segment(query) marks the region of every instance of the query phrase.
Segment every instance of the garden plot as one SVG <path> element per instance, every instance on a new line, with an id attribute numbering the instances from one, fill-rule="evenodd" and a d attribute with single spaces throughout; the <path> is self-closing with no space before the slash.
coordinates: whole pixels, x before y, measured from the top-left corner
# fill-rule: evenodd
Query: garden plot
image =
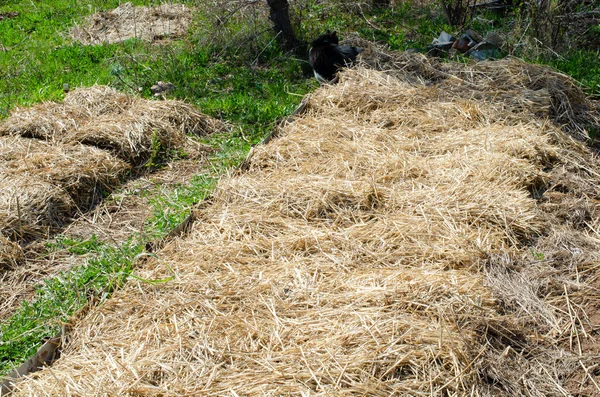
<path id="1" fill-rule="evenodd" d="M 75 218 L 83 218 L 105 198 L 122 184 L 151 179 L 154 164 L 160 163 L 163 167 L 155 176 L 174 183 L 184 183 L 204 165 L 209 148 L 193 140 L 190 136 L 203 136 L 223 130 L 224 124 L 201 113 L 192 106 L 176 100 L 154 101 L 131 97 L 106 86 L 94 86 L 69 92 L 62 103 L 46 102 L 30 107 L 18 107 L 0 125 L 0 272 L 2 303 L 0 307 L 0 318 L 6 318 L 22 298 L 33 292 L 33 285 L 55 269 L 66 268 L 54 260 L 44 261 L 39 256 L 39 246 L 48 238 L 68 227 Z M 94 233 L 101 234 L 96 226 L 88 220 L 86 230 L 79 226 L 79 234 L 88 238 Z M 146 208 L 144 214 L 135 214 L 138 228 L 148 214 L 148 204 L 142 201 L 136 205 Z M 124 202 L 112 215 L 126 217 L 131 206 Z M 129 229 L 124 232 L 116 229 L 122 242 L 134 232 Z M 120 225 L 107 223 L 103 226 L 105 231 L 112 231 Z M 182 162 L 183 166 L 171 160 L 181 154 L 186 157 Z"/>
<path id="2" fill-rule="evenodd" d="M 101 199 L 103 192 L 112 190 L 130 169 L 130 165 L 101 149 L 80 144 L 66 145 L 58 145 L 35 139 L 29 139 L 18 136 L 0 136 L 0 181 L 2 188 L 0 195 L 0 234 L 17 241 L 29 242 L 35 239 L 44 238 L 64 225 L 77 208 L 88 208 Z"/>
<path id="3" fill-rule="evenodd" d="M 96 13 L 90 16 L 79 25 L 74 27 L 71 31 L 71 37 L 85 45 L 96 45 L 104 43 L 118 43 L 133 38 L 151 42 L 180 37 L 186 34 L 192 19 L 192 13 L 190 8 L 182 4 L 163 4 L 153 7 L 134 6 L 129 1 L 112 10 Z"/>
<path id="4" fill-rule="evenodd" d="M 582 142 L 586 125 L 598 121 L 597 109 L 567 77 L 514 60 L 445 69 L 416 55 L 395 59 L 390 74 L 362 68 L 342 72 L 338 85 L 322 87 L 310 97 L 307 112 L 282 128 L 279 138 L 254 150 L 246 172 L 221 179 L 213 198 L 195 211 L 196 220 L 189 235 L 174 240 L 139 266 L 136 277 L 102 305 L 79 318 L 61 358 L 51 367 L 15 383 L 16 395 L 349 395 L 559 395 L 595 392 L 600 379 L 594 369 L 598 352 L 600 297 L 598 291 L 600 248 L 598 195 L 600 168 L 596 158 Z M 503 86 L 492 78 L 500 73 L 510 77 Z"/>
<path id="5" fill-rule="evenodd" d="M 17 135 L 29 138 L 34 138 L 57 144 L 72 144 L 79 143 L 104 149 L 133 166 L 143 166 L 159 151 L 167 152 L 179 148 L 184 144 L 186 134 L 201 136 L 209 134 L 222 127 L 222 123 L 201 113 L 194 107 L 181 101 L 173 100 L 161 101 L 147 100 L 126 95 L 106 86 L 95 86 L 88 88 L 80 88 L 68 93 L 62 103 L 46 102 L 30 107 L 19 107 L 12 111 L 10 116 L 0 127 L 0 135 Z"/>
<path id="6" fill-rule="evenodd" d="M 130 174 L 152 161 L 156 161 L 183 147 L 188 139 L 186 134 L 199 136 L 209 134 L 222 128 L 222 123 L 199 112 L 192 106 L 179 101 L 151 101 L 128 96 L 107 87 L 98 86 L 76 90 L 68 94 L 62 103 L 47 102 L 28 108 L 16 108 L 0 127 L 0 144 L 3 148 L 0 167 L 4 188 L 0 197 L 0 233 L 14 240 L 27 241 L 36 238 L 42 238 L 64 226 L 67 220 L 77 210 L 84 212 L 99 201 L 103 194 L 109 193 Z"/>

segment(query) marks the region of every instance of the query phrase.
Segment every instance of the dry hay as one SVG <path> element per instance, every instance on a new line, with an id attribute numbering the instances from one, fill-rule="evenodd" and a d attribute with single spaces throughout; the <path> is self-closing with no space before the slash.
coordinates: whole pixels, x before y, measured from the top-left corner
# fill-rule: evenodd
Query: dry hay
<path id="1" fill-rule="evenodd" d="M 10 116 L 0 127 L 0 135 L 20 135 L 24 137 L 31 137 L 62 144 L 82 143 L 110 151 L 122 159 L 135 166 L 143 165 L 154 155 L 157 148 L 164 151 L 182 146 L 186 139 L 185 134 L 206 135 L 225 128 L 222 123 L 197 111 L 193 106 L 177 100 L 159 101 L 147 100 L 128 96 L 106 86 L 95 86 L 88 88 L 80 88 L 68 93 L 63 103 L 45 102 L 28 108 L 20 107 L 12 111 Z"/>
<path id="2" fill-rule="evenodd" d="M 422 54 L 405 52 L 400 53 L 391 51 L 385 46 L 374 43 L 351 34 L 342 42 L 364 48 L 360 56 L 360 65 L 385 71 L 389 74 L 408 82 L 434 84 L 445 89 L 441 90 L 441 95 L 450 98 L 462 97 L 469 100 L 490 101 L 500 104 L 516 100 L 521 101 L 539 116 L 544 116 L 544 112 L 548 111 L 551 118 L 559 125 L 568 129 L 574 136 L 583 141 L 589 141 L 588 131 L 600 129 L 600 103 L 588 99 L 578 83 L 568 76 L 541 65 L 530 64 L 519 59 L 510 57 L 498 61 L 472 62 L 468 64 L 442 62 Z M 549 103 L 534 103 L 537 100 Z"/>
<path id="3" fill-rule="evenodd" d="M 205 171 L 208 164 L 208 156 L 216 149 L 190 140 L 184 148 L 187 157 L 170 163 L 150 174 L 142 175 L 123 184 L 106 199 L 91 211 L 79 217 L 60 233 L 64 236 L 85 240 L 95 236 L 100 240 L 123 245 L 134 233 L 144 233 L 144 227 L 153 213 L 152 202 L 161 197 L 172 197 L 175 192 L 190 183 L 195 176 Z"/>
<path id="4" fill-rule="evenodd" d="M 26 302 L 31 302 L 44 281 L 52 277 L 60 276 L 60 272 L 65 272 L 81 264 L 82 259 L 81 255 L 74 255 L 66 250 L 53 250 L 50 254 L 45 242 L 38 242 L 28 245 L 24 248 L 0 235 L 0 251 L 3 242 L 11 246 L 11 251 L 5 258 L 4 269 L 0 263 L 0 322 L 4 323 Z"/>
<path id="5" fill-rule="evenodd" d="M 6 268 L 12 268 L 16 266 L 23 262 L 24 256 L 21 247 L 17 244 L 11 241 L 0 235 L 0 271 Z"/>
<path id="6" fill-rule="evenodd" d="M 192 19 L 192 9 L 182 4 L 163 4 L 153 7 L 134 6 L 129 1 L 112 10 L 93 14 L 82 23 L 71 30 L 71 37 L 85 45 L 95 45 L 105 43 L 118 43 L 133 38 L 151 42 L 168 38 L 177 38 L 186 34 Z"/>
<path id="7" fill-rule="evenodd" d="M 110 192 L 131 168 L 126 163 L 99 149 L 78 144 L 62 146 L 16 136 L 1 136 L 0 141 L 0 182 L 3 188 L 0 192 L 0 234 L 15 240 L 25 241 L 46 236 L 51 231 L 63 225 L 69 216 L 73 215 L 77 209 L 85 210 L 99 201 L 103 192 Z"/>
<path id="8" fill-rule="evenodd" d="M 160 170 L 147 174 L 143 174 L 116 187 L 116 183 L 108 189 L 103 189 L 103 194 L 115 188 L 112 193 L 90 211 L 84 212 L 87 208 L 83 208 L 75 214 L 73 221 L 60 228 L 60 234 L 69 238 L 85 240 L 96 236 L 99 240 L 118 245 L 125 243 L 135 233 L 143 233 L 145 223 L 152 214 L 152 201 L 161 196 L 170 195 L 187 183 L 206 167 L 209 148 L 191 140 L 184 148 L 187 155 L 185 159 L 179 159 L 164 165 Z M 73 267 L 81 264 L 81 256 L 71 254 L 66 250 L 48 252 L 44 241 L 27 244 L 24 248 L 0 235 L 0 321 L 6 320 L 19 308 L 23 301 L 27 301 L 35 296 L 35 292 L 43 281 Z M 28 141 L 18 136 L 17 140 Z"/>
<path id="9" fill-rule="evenodd" d="M 191 106 L 179 101 L 147 101 L 120 93 L 109 87 L 95 86 L 88 88 L 79 88 L 67 94 L 63 103 L 44 103 L 28 108 L 16 108 L 8 119 L 0 123 L 0 235 L 0 319 L 11 313 L 22 298 L 30 297 L 36 284 L 54 269 L 70 267 L 38 255 L 33 240 L 46 238 L 58 231 L 65 231 L 65 226 L 75 218 L 80 218 L 129 177 L 133 170 L 135 176 L 148 174 L 148 167 L 140 167 L 155 156 L 169 155 L 168 148 L 184 149 L 188 156 L 185 174 L 189 174 L 202 165 L 207 151 L 204 146 L 186 136 L 187 133 L 201 135 L 209 134 L 223 129 L 223 123 L 202 114 Z M 182 174 L 178 165 L 166 164 L 160 174 Z M 125 241 L 130 235 L 132 230 L 116 230 Z M 119 225 L 110 219 L 104 228 L 110 231 Z M 143 210 L 149 213 L 148 202 L 143 202 Z M 120 205 L 118 210 L 125 209 L 126 205 Z"/>
<path id="10" fill-rule="evenodd" d="M 76 324 L 71 342 L 56 365 L 16 384 L 17 395 L 341 395 L 520 395 L 553 396 L 594 386 L 594 350 L 600 323 L 591 309 L 600 307 L 597 285 L 600 245 L 597 207 L 598 165 L 588 149 L 527 106 L 529 92 L 518 98 L 481 101 L 468 100 L 466 94 L 449 96 L 447 86 L 410 84 L 384 73 L 360 68 L 344 72 L 337 86 L 324 86 L 311 97 L 308 112 L 283 128 L 282 137 L 256 149 L 247 172 L 222 179 L 212 200 L 196 210 L 198 220 L 187 238 L 173 241 L 155 257 L 138 264 L 138 277 Z M 556 221 L 562 214 L 553 204 L 578 215 L 568 222 Z M 470 84 L 454 78 L 455 90 L 472 91 Z"/>

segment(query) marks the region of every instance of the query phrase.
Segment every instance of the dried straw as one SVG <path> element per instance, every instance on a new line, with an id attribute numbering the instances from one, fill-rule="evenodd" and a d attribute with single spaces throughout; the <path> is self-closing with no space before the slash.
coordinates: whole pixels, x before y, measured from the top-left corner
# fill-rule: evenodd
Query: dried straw
<path id="1" fill-rule="evenodd" d="M 11 241 L 0 235 L 0 271 L 6 268 L 13 268 L 21 264 L 24 259 L 23 251 L 19 245 Z"/>
<path id="2" fill-rule="evenodd" d="M 587 132 L 600 129 L 600 104 L 588 98 L 578 83 L 568 76 L 545 66 L 528 63 L 516 58 L 510 57 L 497 61 L 461 63 L 447 63 L 416 53 L 390 51 L 386 46 L 373 43 L 356 35 L 349 35 L 343 42 L 364 48 L 360 56 L 361 65 L 379 70 L 384 70 L 390 75 L 410 83 L 436 84 L 440 89 L 440 95 L 449 98 L 463 97 L 468 100 L 491 102 L 508 105 L 513 112 L 524 108 L 540 117 L 548 114 L 559 126 L 566 128 L 575 138 L 587 142 L 591 139 Z"/>
<path id="3" fill-rule="evenodd" d="M 180 101 L 151 101 L 129 96 L 105 86 L 95 86 L 87 88 L 80 88 L 68 93 L 62 103 L 46 102 L 27 108 L 17 107 L 0 126 L 0 235 L 23 244 L 43 238 L 63 228 L 78 213 L 88 211 L 130 175 L 131 171 L 138 172 L 154 156 L 169 153 L 169 149 L 189 147 L 194 142 L 185 134 L 206 135 L 226 128 L 223 123 L 199 112 L 192 106 Z M 12 249 L 12 244 L 2 244 L 2 257 L 14 252 L 16 257 L 2 260 L 3 267 L 7 264 L 12 265 L 22 260 L 22 255 Z"/>
<path id="4" fill-rule="evenodd" d="M 80 88 L 68 93 L 63 103 L 45 102 L 29 108 L 16 108 L 11 115 L 0 127 L 0 135 L 17 135 L 36 138 L 62 144 L 82 143 L 110 151 L 133 166 L 140 166 L 147 162 L 158 148 L 165 150 L 182 146 L 186 138 L 184 134 L 206 135 L 224 128 L 223 123 L 199 112 L 192 106 L 177 100 L 153 101 L 127 96 L 103 85 L 88 88 Z"/>
<path id="5" fill-rule="evenodd" d="M 112 10 L 93 14 L 82 23 L 71 30 L 71 37 L 85 45 L 95 45 L 105 43 L 116 43 L 135 38 L 146 41 L 153 41 L 168 38 L 175 38 L 185 35 L 192 19 L 192 9 L 182 4 L 172 4 L 166 3 L 153 7 L 136 7 L 127 2 Z"/>
<path id="6" fill-rule="evenodd" d="M 373 395 L 564 395 L 577 360 L 589 368 L 589 350 L 576 355 L 562 342 L 568 333 L 590 330 L 569 317 L 557 301 L 565 296 L 555 293 L 542 294 L 523 276 L 531 269 L 549 270 L 529 256 L 531 247 L 554 234 L 553 212 L 540 209 L 535 189 L 552 189 L 558 170 L 570 168 L 564 161 L 578 159 L 577 168 L 596 176 L 599 169 L 586 149 L 525 104 L 532 99 L 529 91 L 508 102 L 506 96 L 481 102 L 468 99 L 473 87 L 463 82 L 464 93 L 452 97 L 445 86 L 421 86 L 370 69 L 344 71 L 337 86 L 324 86 L 311 96 L 307 113 L 283 127 L 282 137 L 255 150 L 246 173 L 222 179 L 211 202 L 196 211 L 196 222 L 188 238 L 176 239 L 154 257 L 139 264 L 138 277 L 75 325 L 72 341 L 57 364 L 16 384 L 17 395 L 271 395 Z M 556 283 L 573 274 L 573 269 L 553 263 L 560 272 L 537 279 Z M 586 318 L 569 283 L 570 317 Z M 585 292 L 585 280 L 594 281 L 591 265 L 578 281 L 580 290 Z M 585 221 L 597 226 L 597 213 Z"/>
<path id="7" fill-rule="evenodd" d="M 59 146 L 33 139 L 22 138 L 18 136 L 2 136 L 0 140 L 0 177 L 3 188 L 0 194 L 0 234 L 19 240 L 27 240 L 46 236 L 49 231 L 61 226 L 78 208 L 84 210 L 98 202 L 104 192 L 110 192 L 126 174 L 130 168 L 126 163 L 99 149 L 78 144 L 71 146 Z"/>

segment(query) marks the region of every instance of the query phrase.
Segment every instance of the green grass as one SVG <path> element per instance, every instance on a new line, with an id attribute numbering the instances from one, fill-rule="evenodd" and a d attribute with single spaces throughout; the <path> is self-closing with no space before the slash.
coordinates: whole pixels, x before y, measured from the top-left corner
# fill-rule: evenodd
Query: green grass
<path id="1" fill-rule="evenodd" d="M 86 304 L 91 297 L 104 300 L 116 289 L 120 287 L 132 271 L 133 258 L 144 250 L 141 244 L 128 243 L 118 248 L 112 247 L 93 238 L 86 241 L 79 241 L 68 239 L 60 240 L 48 247 L 49 251 L 66 250 L 75 255 L 92 255 L 87 264 L 76 267 L 56 277 L 46 280 L 44 284 L 38 288 L 34 299 L 30 302 L 24 302 L 18 311 L 7 321 L 0 324 L 0 374 L 8 372 L 15 364 L 23 362 L 39 348 L 42 342 L 42 338 L 56 335 L 60 329 L 61 323 L 69 320 L 70 316 Z"/>
<path id="2" fill-rule="evenodd" d="M 65 38 L 67 29 L 78 21 L 91 10 L 111 8 L 118 5 L 118 1 L 94 1 L 84 2 L 62 0 L 36 1 L 27 2 L 13 1 L 3 2 L 0 8 L 0 12 L 13 11 L 19 12 L 19 16 L 1 21 L 0 40 L 4 51 L 0 51 L 0 116 L 6 116 L 8 111 L 16 104 L 29 104 L 48 99 L 59 99 L 62 95 L 63 83 L 72 83 L 73 86 L 107 82 L 111 79 L 103 61 L 114 54 L 117 46 L 104 46 L 86 47 L 76 44 L 72 44 Z"/>
<path id="3" fill-rule="evenodd" d="M 218 49 L 213 46 L 202 46 L 193 40 L 193 32 L 189 39 L 167 46 L 158 46 L 132 39 L 122 43 L 85 46 L 71 41 L 66 33 L 67 29 L 79 21 L 92 10 L 115 8 L 117 1 L 88 1 L 85 5 L 78 1 L 56 0 L 50 2 L 16 2 L 0 6 L 0 12 L 17 11 L 21 15 L 0 22 L 0 42 L 7 51 L 0 51 L 0 117 L 5 117 L 15 105 L 28 105 L 45 100 L 60 100 L 63 96 L 63 84 L 68 83 L 71 87 L 108 84 L 125 91 L 136 91 L 141 87 L 145 96 L 151 96 L 149 88 L 159 80 L 172 82 L 176 87 L 175 96 L 188 99 L 209 113 L 244 123 L 265 123 L 285 111 L 287 106 L 299 100 L 286 94 L 288 90 L 304 94 L 309 87 L 303 74 L 301 62 L 287 59 L 274 42 L 262 49 L 262 57 L 268 56 L 269 68 L 252 68 L 238 59 L 215 59 Z M 138 5 L 152 3 L 148 1 L 137 1 Z"/>
<path id="4" fill-rule="evenodd" d="M 549 64 L 565 74 L 569 75 L 582 84 L 589 94 L 593 96 L 596 100 L 600 100 L 600 50 L 580 50 L 574 51 L 560 58 L 550 61 Z"/>
<path id="5" fill-rule="evenodd" d="M 193 177 L 189 183 L 175 188 L 167 195 L 157 195 L 150 198 L 149 203 L 152 207 L 152 216 L 147 220 L 144 228 L 147 238 L 151 240 L 157 239 L 163 237 L 174 228 L 180 224 L 189 214 L 190 208 L 195 204 L 201 201 L 209 195 L 216 185 L 218 178 L 218 171 L 212 173 L 200 174 Z"/>

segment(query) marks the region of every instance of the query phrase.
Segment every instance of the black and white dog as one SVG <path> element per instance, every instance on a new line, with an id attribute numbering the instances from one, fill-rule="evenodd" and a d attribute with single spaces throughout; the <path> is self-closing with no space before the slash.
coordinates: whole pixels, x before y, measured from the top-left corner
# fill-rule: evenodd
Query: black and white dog
<path id="1" fill-rule="evenodd" d="M 336 32 L 327 31 L 326 33 L 316 38 L 312 43 L 309 53 L 309 60 L 314 72 L 315 76 L 320 83 L 328 83 L 334 78 L 336 73 L 339 69 L 350 65 L 355 61 L 357 56 L 362 50 L 356 47 L 345 45 L 340 46 L 338 37 Z"/>

